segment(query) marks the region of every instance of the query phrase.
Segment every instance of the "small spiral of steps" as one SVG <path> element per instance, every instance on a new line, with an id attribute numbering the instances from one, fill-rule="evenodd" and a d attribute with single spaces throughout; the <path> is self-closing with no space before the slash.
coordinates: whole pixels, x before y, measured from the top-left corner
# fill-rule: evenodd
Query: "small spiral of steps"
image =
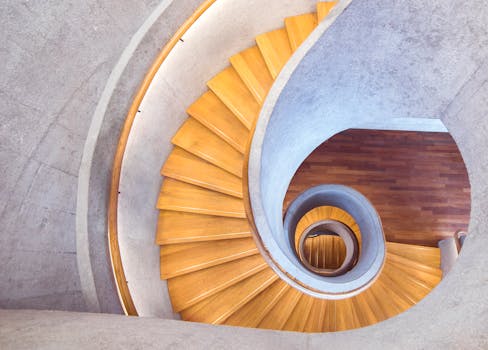
<path id="1" fill-rule="evenodd" d="M 174 311 L 180 313 L 183 320 L 208 323 L 281 330 L 309 332 L 324 332 L 344 330 L 367 326 L 394 316 L 408 309 L 428 294 L 440 282 L 440 249 L 406 244 L 388 243 L 386 262 L 381 274 L 370 288 L 356 296 L 341 300 L 328 300 L 314 298 L 293 288 L 281 280 L 265 262 L 254 243 L 244 207 L 242 176 L 245 154 L 251 131 L 270 88 L 284 65 L 293 53 L 334 6 L 333 2 L 317 3 L 317 13 L 301 15 L 285 19 L 285 27 L 256 37 L 257 45 L 230 58 L 231 65 L 208 82 L 209 90 L 188 108 L 189 117 L 172 139 L 174 149 L 163 166 L 161 174 L 165 177 L 157 204 L 160 211 L 157 230 L 156 243 L 161 246 L 161 278 L 168 280 L 168 287 Z M 334 218 L 348 225 L 359 235 L 357 228 L 344 213 L 333 213 Z M 319 209 L 304 220 L 314 220 L 319 217 L 332 215 L 327 208 Z M 309 247 L 310 258 L 317 259 L 328 252 Z M 324 247 L 331 246 L 322 242 Z"/>

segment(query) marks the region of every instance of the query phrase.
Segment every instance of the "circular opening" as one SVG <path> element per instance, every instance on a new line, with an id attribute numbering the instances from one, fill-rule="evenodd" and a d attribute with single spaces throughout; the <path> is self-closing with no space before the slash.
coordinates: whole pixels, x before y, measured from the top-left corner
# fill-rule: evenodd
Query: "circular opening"
<path id="1" fill-rule="evenodd" d="M 304 243 L 304 255 L 301 260 L 305 259 L 312 267 L 319 269 L 324 269 L 335 270 L 341 267 L 344 262 L 346 254 L 346 247 L 344 241 L 340 236 L 332 234 L 316 234 L 307 236 Z"/>
<path id="2" fill-rule="evenodd" d="M 328 273 L 321 274 L 319 270 L 332 271 L 339 270 L 345 261 L 347 252 L 346 245 L 341 235 L 334 231 L 334 228 L 317 227 L 315 230 L 311 230 L 314 224 L 323 221 L 331 220 L 343 225 L 352 232 L 357 242 L 358 249 L 357 256 L 359 253 L 359 248 L 361 240 L 361 235 L 358 224 L 350 214 L 338 207 L 334 206 L 320 206 L 307 212 L 300 220 L 295 231 L 295 249 L 296 253 L 303 265 L 312 271 L 317 271 L 322 275 L 329 275 Z"/>
<path id="3" fill-rule="evenodd" d="M 311 188 L 299 195 L 289 207 L 286 213 L 284 223 L 285 236 L 288 240 L 287 255 L 297 272 L 292 276 L 303 285 L 311 295 L 323 297 L 329 299 L 341 299 L 356 295 L 373 283 L 382 268 L 385 257 L 385 244 L 381 222 L 374 208 L 368 200 L 360 193 L 351 188 L 340 185 L 319 185 Z M 298 224 L 310 211 L 325 207 L 336 207 L 347 213 L 351 213 L 361 232 L 361 252 L 359 256 L 359 244 L 356 236 L 344 223 L 328 220 L 343 228 L 345 232 L 351 232 L 342 234 L 335 228 L 326 227 L 328 231 L 340 234 L 346 245 L 346 256 L 347 266 L 338 273 L 322 273 L 325 271 L 317 271 L 300 260 L 296 253 L 296 232 Z M 318 227 L 323 223 L 319 221 L 312 224 Z M 347 249 L 348 245 L 356 248 Z M 306 238 L 302 236 L 302 242 Z"/>
<path id="4" fill-rule="evenodd" d="M 357 237 L 351 229 L 346 225 L 340 222 L 333 220 L 323 220 L 310 225 L 300 236 L 297 253 L 301 263 L 310 271 L 319 275 L 324 276 L 333 277 L 343 275 L 352 269 L 355 265 L 358 259 L 359 253 Z"/>

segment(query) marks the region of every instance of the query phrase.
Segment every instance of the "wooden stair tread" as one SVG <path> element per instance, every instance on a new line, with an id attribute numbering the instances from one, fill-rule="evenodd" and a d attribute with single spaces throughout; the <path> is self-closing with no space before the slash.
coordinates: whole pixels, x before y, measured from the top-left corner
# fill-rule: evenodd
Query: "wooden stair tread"
<path id="1" fill-rule="evenodd" d="M 310 13 L 301 15 L 289 17 L 285 19 L 285 25 L 288 35 L 290 41 L 290 45 L 293 51 L 296 51 L 303 42 L 317 26 L 317 15 L 314 13 Z"/>
<path id="2" fill-rule="evenodd" d="M 242 189 L 242 180 L 238 177 L 176 146 L 175 149 L 171 152 L 162 169 L 161 174 L 168 177 L 219 192 L 239 198 L 243 198 Z"/>
<path id="3" fill-rule="evenodd" d="M 248 129 L 243 124 L 212 91 L 207 91 L 196 101 L 188 108 L 187 113 L 232 146 L 241 153 L 245 153 L 250 134 Z"/>
<path id="4" fill-rule="evenodd" d="M 193 118 L 188 118 L 172 139 L 172 143 L 197 156 L 241 178 L 242 177 L 243 155 L 218 136 L 212 132 L 203 125 Z"/>
<path id="5" fill-rule="evenodd" d="M 361 244 L 361 236 L 360 232 L 359 227 L 351 215 L 339 208 L 328 206 L 322 206 L 313 209 L 301 218 L 297 225 L 295 232 L 295 244 L 297 249 L 300 238 L 301 233 L 309 226 L 314 223 L 321 220 L 330 219 L 340 221 L 350 227 L 355 234 L 358 239 L 358 243 Z"/>
<path id="6" fill-rule="evenodd" d="M 435 247 L 428 247 L 410 244 L 395 243 L 391 242 L 387 242 L 387 252 L 391 254 L 413 260 L 423 264 L 428 265 L 435 268 L 440 268 L 440 249 Z"/>
<path id="7" fill-rule="evenodd" d="M 184 319 L 189 321 L 210 323 L 215 324 L 221 324 L 236 311 L 277 280 L 279 278 L 269 267 L 244 280 L 182 311 L 181 314 Z"/>
<path id="8" fill-rule="evenodd" d="M 265 99 L 274 81 L 266 65 L 266 63 L 258 47 L 254 46 L 235 55 L 230 58 L 231 64 L 256 100 L 261 105 L 263 105 Z"/>
<path id="9" fill-rule="evenodd" d="M 233 67 L 229 67 L 222 71 L 209 81 L 207 85 L 234 114 L 248 129 L 251 129 L 260 112 L 260 107 L 258 103 Z"/>
<path id="10" fill-rule="evenodd" d="M 407 277 L 407 274 L 401 270 L 396 268 L 391 265 L 385 265 L 383 272 L 386 276 L 399 286 L 404 293 L 404 294 L 409 296 L 413 300 L 417 303 L 419 301 L 428 294 L 429 291 L 419 288 L 417 284 Z"/>
<path id="11" fill-rule="evenodd" d="M 389 263 L 391 266 L 403 271 L 410 277 L 420 282 L 426 286 L 431 289 L 438 285 L 441 280 L 441 271 L 435 275 L 431 273 L 419 270 L 415 268 L 411 268 L 402 264 L 395 262 L 390 261 Z"/>
<path id="12" fill-rule="evenodd" d="M 283 67 L 292 55 L 292 50 L 286 29 L 283 28 L 260 35 L 256 37 L 256 42 L 259 48 L 273 79 L 276 79 Z"/>
<path id="13" fill-rule="evenodd" d="M 351 297 L 347 299 L 337 300 L 335 301 L 336 315 L 336 331 L 340 331 L 354 329 L 360 327 L 360 323 Z"/>
<path id="14" fill-rule="evenodd" d="M 302 294 L 302 293 L 297 290 L 293 288 L 289 288 L 282 297 L 261 321 L 257 327 L 267 329 L 281 330 L 291 314 L 292 313 Z"/>
<path id="15" fill-rule="evenodd" d="M 268 266 L 259 253 L 243 258 L 234 260 L 226 263 L 173 278 L 168 280 L 168 289 L 171 296 L 171 301 L 175 312 L 178 312 L 189 307 L 198 302 L 250 276 L 264 269 Z"/>
<path id="16" fill-rule="evenodd" d="M 252 255 L 258 254 L 257 248 L 252 238 L 239 239 L 181 244 L 165 245 L 161 247 L 160 255 L 161 257 L 161 279 L 167 279 L 188 273 L 200 270 Z"/>
<path id="17" fill-rule="evenodd" d="M 382 282 L 383 280 L 381 275 L 380 277 L 365 293 L 369 291 L 370 292 L 369 297 L 377 303 L 373 304 L 377 307 L 375 314 L 380 316 L 382 320 L 384 320 L 395 316 L 401 311 L 396 303 L 392 300 L 390 295 L 386 291 L 386 287 Z"/>
<path id="18" fill-rule="evenodd" d="M 271 285 L 229 317 L 225 322 L 226 325 L 231 325 L 243 327 L 257 327 L 262 320 L 280 299 L 288 289 L 292 288 L 280 279 L 279 279 Z"/>
<path id="19" fill-rule="evenodd" d="M 302 332 L 304 329 L 312 308 L 314 304 L 314 298 L 308 295 L 303 294 L 297 304 L 292 313 L 284 325 L 282 329 L 287 331 L 291 331 Z"/>
<path id="20" fill-rule="evenodd" d="M 432 267 L 428 265 L 421 263 L 417 261 L 406 258 L 393 254 L 387 252 L 387 259 L 393 263 L 398 263 L 396 264 L 402 265 L 406 268 L 425 272 L 435 276 L 441 277 L 442 273 L 441 268 Z"/>
<path id="21" fill-rule="evenodd" d="M 364 295 L 364 293 L 361 293 L 356 296 L 352 298 L 352 302 L 356 311 L 357 316 L 361 327 L 372 325 L 378 322 L 378 318 L 373 310 L 373 306 L 369 304 L 368 299 Z"/>
<path id="22" fill-rule="evenodd" d="M 428 274 L 422 275 L 423 271 L 414 270 L 406 268 L 403 266 L 398 264 L 390 263 L 389 266 L 392 270 L 396 270 L 397 273 L 401 275 L 403 279 L 408 280 L 411 284 L 415 286 L 416 289 L 423 290 L 426 296 L 440 281 L 442 279 L 438 276 L 433 276 Z"/>
<path id="23" fill-rule="evenodd" d="M 305 324 L 303 331 L 309 333 L 322 332 L 324 326 L 324 322 L 326 318 L 327 302 L 329 301 L 316 298 L 313 300 L 313 304 Z"/>
<path id="24" fill-rule="evenodd" d="M 321 2 L 317 3 L 317 17 L 319 22 L 321 22 L 330 12 L 337 3 L 338 2 Z"/>
<path id="25" fill-rule="evenodd" d="M 166 244 L 185 243 L 231 239 L 252 237 L 249 225 L 246 219 L 210 216 L 191 213 L 161 210 L 159 214 L 156 243 L 160 245 Z"/>
<path id="26" fill-rule="evenodd" d="M 407 294 L 393 281 L 385 274 L 382 274 L 376 283 L 378 283 L 378 287 L 382 289 L 390 298 L 390 302 L 398 307 L 397 312 L 401 312 L 407 309 L 416 304 L 416 300 L 412 298 Z M 389 307 L 394 307 L 393 305 Z"/>
<path id="27" fill-rule="evenodd" d="M 326 303 L 325 314 L 325 318 L 323 322 L 322 332 L 332 332 L 336 331 L 336 316 L 335 301 L 333 300 L 327 300 Z"/>
<path id="28" fill-rule="evenodd" d="M 165 178 L 157 204 L 157 208 L 161 209 L 188 212 L 200 214 L 242 218 L 246 218 L 243 200 L 217 192 L 206 189 L 169 178 Z"/>
<path id="29" fill-rule="evenodd" d="M 248 256 L 257 254 L 257 250 L 252 245 L 250 239 L 237 239 L 233 241 L 227 252 L 223 250 L 224 246 L 223 241 L 217 241 L 212 245 L 208 242 L 187 243 L 167 245 L 161 247 L 160 252 L 162 279 L 167 279 L 204 269 Z"/>
<path id="30" fill-rule="evenodd" d="M 388 314 L 384 310 L 379 300 L 375 297 L 374 292 L 375 289 L 380 288 L 377 284 L 378 280 L 373 284 L 374 285 L 360 294 L 370 309 L 374 316 L 377 321 L 378 322 L 382 321 L 388 318 Z"/>

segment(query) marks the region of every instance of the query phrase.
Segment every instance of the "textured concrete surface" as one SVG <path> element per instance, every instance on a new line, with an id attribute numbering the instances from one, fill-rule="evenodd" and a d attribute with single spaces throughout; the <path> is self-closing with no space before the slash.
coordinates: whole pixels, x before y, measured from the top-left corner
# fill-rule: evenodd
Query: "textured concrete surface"
<path id="1" fill-rule="evenodd" d="M 159 263 L 159 247 L 154 244 L 158 212 L 155 207 L 161 184 L 160 169 L 172 147 L 170 140 L 187 116 L 186 110 L 206 89 L 206 82 L 229 64 L 229 57 L 253 45 L 255 35 L 281 27 L 286 16 L 314 11 L 315 0 L 298 1 L 288 0 L 275 0 L 266 2 L 267 11 L 262 11 L 262 2 L 257 0 L 249 1 L 234 1 L 216 1 L 183 37 L 183 42 L 179 42 L 160 69 L 142 103 L 132 129 L 124 159 L 121 177 L 119 204 L 119 239 L 126 278 L 139 315 L 148 316 L 173 317 L 172 310 L 165 282 L 160 280 Z"/>
<path id="2" fill-rule="evenodd" d="M 136 45 L 127 62 L 120 60 L 115 68 L 122 70 L 118 78 L 108 82 L 103 94 L 106 99 L 106 105 L 102 106 L 103 101 L 99 101 L 94 119 L 100 118 L 99 125 L 92 125 L 90 137 L 85 146 L 84 163 L 80 171 L 80 186 L 78 190 L 78 203 L 77 212 L 78 228 L 77 237 L 82 242 L 81 246 L 84 250 L 83 256 L 78 255 L 84 267 L 80 272 L 85 287 L 83 290 L 88 299 L 99 303 L 98 308 L 92 307 L 91 311 L 113 312 L 121 310 L 118 298 L 114 299 L 115 287 L 113 283 L 106 283 L 114 278 L 109 259 L 107 240 L 107 207 L 113 160 L 120 132 L 130 105 L 143 77 L 163 46 L 173 35 L 179 27 L 195 10 L 200 4 L 200 0 L 185 0 L 170 3 L 153 23 L 146 32 L 140 33 L 142 26 L 136 35 L 143 35 L 138 42 L 131 42 L 124 52 L 125 55 L 130 45 Z M 165 293 L 165 285 L 160 280 L 158 285 L 147 286 L 149 290 L 159 289 L 161 293 Z M 156 8 L 155 12 L 159 11 L 164 2 Z M 166 305 L 163 301 L 159 306 Z M 156 14 L 152 12 L 151 17 Z"/>
<path id="3" fill-rule="evenodd" d="M 303 334 L 270 331 L 220 326 L 216 327 L 210 325 L 161 319 L 129 317 L 114 315 L 98 315 L 83 313 L 49 312 L 41 311 L 16 311 L 0 310 L 0 348 L 5 349 L 85 349 L 89 348 L 104 349 L 280 349 L 308 349 L 307 336 Z"/>
<path id="4" fill-rule="evenodd" d="M 157 4 L 155 0 L 131 1 L 19 1 L 7 1 L 0 2 L 0 30 L 2 37 L 0 44 L 0 160 L 0 258 L 2 265 L 0 272 L 0 307 L 75 310 L 85 310 L 86 306 L 81 291 L 76 255 L 75 230 L 75 207 L 78 170 L 84 143 L 93 111 L 112 68 L 132 35 Z M 116 298 L 116 293 L 106 297 Z"/>

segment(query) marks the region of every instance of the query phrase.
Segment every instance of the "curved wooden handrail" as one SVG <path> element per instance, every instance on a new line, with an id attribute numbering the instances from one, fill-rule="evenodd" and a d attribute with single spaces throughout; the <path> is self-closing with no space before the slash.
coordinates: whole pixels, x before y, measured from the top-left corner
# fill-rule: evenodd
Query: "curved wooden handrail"
<path id="1" fill-rule="evenodd" d="M 129 290 L 123 267 L 118 240 L 117 212 L 120 180 L 123 159 L 132 126 L 140 105 L 156 74 L 162 64 L 182 37 L 188 30 L 205 12 L 217 0 L 205 0 L 187 20 L 182 25 L 161 51 L 146 74 L 134 98 L 125 120 L 120 136 L 113 163 L 110 191 L 108 210 L 108 235 L 109 249 L 113 273 L 115 278 L 118 292 L 122 307 L 126 315 L 133 316 L 137 316 L 138 314 Z"/>

